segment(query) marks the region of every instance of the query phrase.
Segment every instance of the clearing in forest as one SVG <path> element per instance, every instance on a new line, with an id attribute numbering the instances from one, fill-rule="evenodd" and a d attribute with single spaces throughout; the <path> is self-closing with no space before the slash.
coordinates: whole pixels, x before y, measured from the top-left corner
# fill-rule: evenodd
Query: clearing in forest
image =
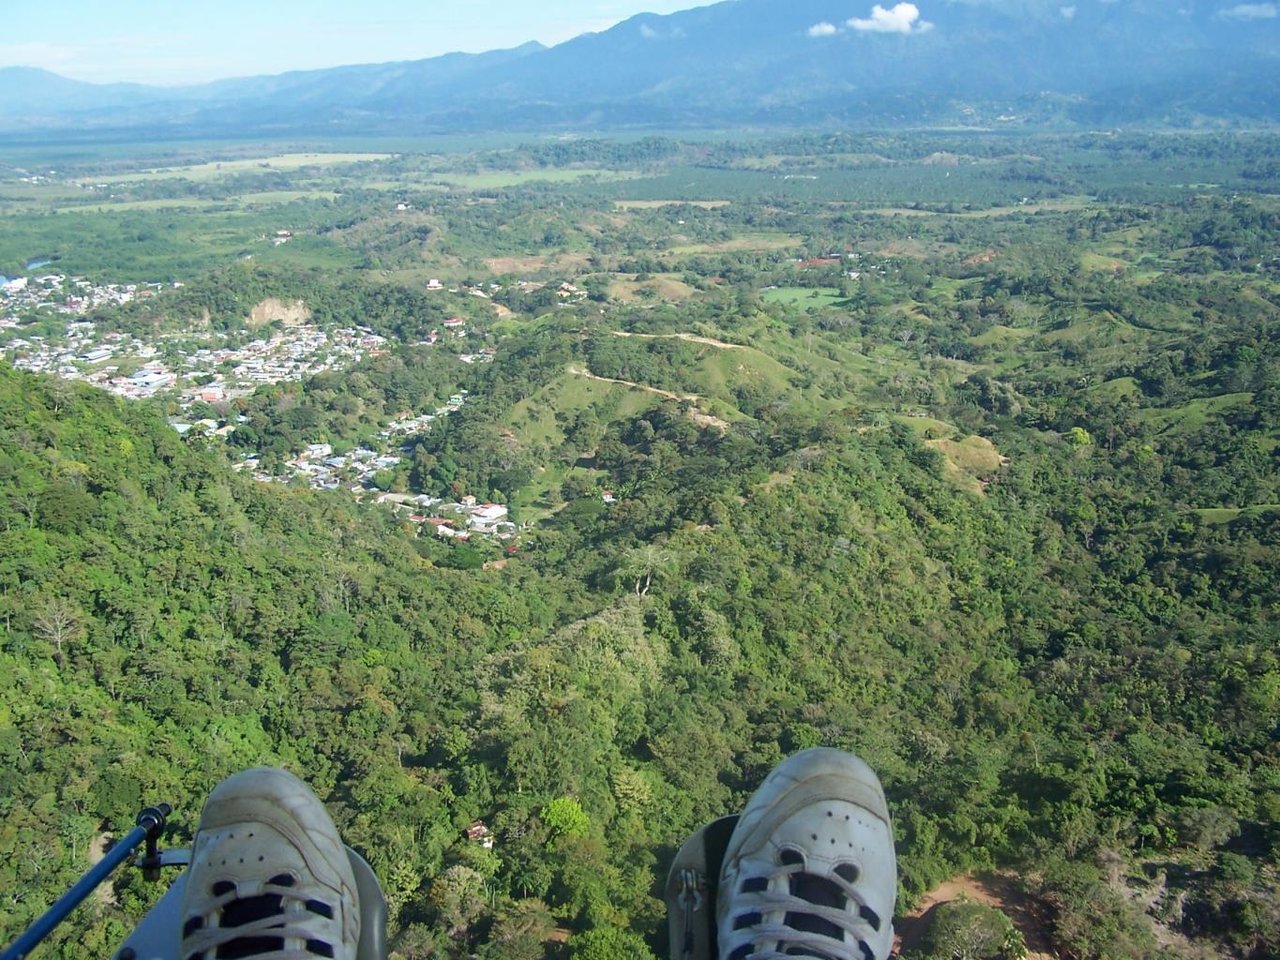
<path id="1" fill-rule="evenodd" d="M 692 298 L 697 294 L 693 287 L 670 275 L 654 274 L 648 280 L 630 279 L 623 277 L 613 280 L 608 287 L 609 298 L 625 303 L 647 300 L 656 303 L 666 303 L 684 301 Z"/>
<path id="2" fill-rule="evenodd" d="M 841 293 L 839 289 L 826 287 L 822 288 L 802 287 L 775 287 L 763 290 L 760 295 L 762 300 L 767 303 L 783 303 L 789 306 L 800 309 L 811 307 L 829 308 L 844 303 L 846 299 Z"/>
<path id="3" fill-rule="evenodd" d="M 586 267 L 589 259 L 584 255 L 567 253 L 553 256 L 497 257 L 487 258 L 483 260 L 486 267 L 496 275 L 515 275 L 526 276 L 548 271 L 574 272 Z"/>
<path id="4" fill-rule="evenodd" d="M 1057 960 L 1046 932 L 1048 926 L 1042 903 L 1019 891 L 1013 877 L 1001 873 L 980 878 L 964 876 L 948 881 L 926 894 L 908 914 L 896 917 L 894 923 L 896 935 L 895 955 L 918 948 L 929 925 L 932 911 L 939 905 L 960 899 L 964 899 L 998 909 L 1007 916 L 1022 936 L 1028 951 L 1027 960 Z"/>
<path id="5" fill-rule="evenodd" d="M 435 175 L 437 180 L 465 189 L 474 190 L 497 189 L 519 186 L 538 181 L 560 184 L 571 183 L 588 178 L 603 180 L 619 180 L 634 177 L 636 173 L 600 168 L 574 169 L 498 170 L 472 173 L 454 172 L 442 172 Z"/>
<path id="6" fill-rule="evenodd" d="M 976 436 L 970 436 L 961 440 L 949 439 L 935 439 L 926 441 L 926 445 L 938 451 L 944 458 L 944 472 L 949 479 L 966 489 L 976 493 L 983 492 L 987 484 L 1007 461 L 987 438 Z"/>

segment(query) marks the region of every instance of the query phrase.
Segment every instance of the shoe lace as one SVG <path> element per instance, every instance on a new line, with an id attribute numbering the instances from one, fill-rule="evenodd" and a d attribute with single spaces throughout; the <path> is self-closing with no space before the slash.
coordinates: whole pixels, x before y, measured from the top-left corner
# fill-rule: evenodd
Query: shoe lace
<path id="1" fill-rule="evenodd" d="M 314 897 L 306 890 L 297 888 L 293 876 L 283 875 L 271 878 L 254 896 L 241 897 L 235 884 L 225 880 L 213 885 L 214 900 L 206 914 L 188 920 L 183 929 L 182 956 L 188 960 L 237 960 L 242 957 L 260 960 L 312 960 L 316 957 L 335 957 L 334 908 L 328 902 Z"/>
<path id="2" fill-rule="evenodd" d="M 880 930 L 881 918 L 865 902 L 850 882 L 840 875 L 822 876 L 805 872 L 803 863 L 781 865 L 745 881 L 735 900 L 733 929 L 748 934 L 751 939 L 728 954 L 728 960 L 787 960 L 796 956 L 820 958 L 824 960 L 877 960 L 868 942 Z"/>

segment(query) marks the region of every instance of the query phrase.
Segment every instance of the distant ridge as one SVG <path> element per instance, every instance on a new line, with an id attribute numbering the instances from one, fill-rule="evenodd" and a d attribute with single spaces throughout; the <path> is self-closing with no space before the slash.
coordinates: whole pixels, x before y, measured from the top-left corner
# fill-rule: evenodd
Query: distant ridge
<path id="1" fill-rule="evenodd" d="M 0 69 L 0 133 L 106 128 L 149 129 L 175 134 L 280 132 L 377 133 L 512 129 L 597 130 L 629 127 L 808 126 L 959 124 L 1016 128 L 1043 125 L 1273 123 L 1280 117 L 1280 18 L 1257 16 L 1262 5 L 1233 6 L 1228 3 L 1080 0 L 1074 5 L 1034 0 L 920 0 L 916 17 L 899 6 L 817 0 L 728 0 L 670 15 L 639 14 L 601 33 L 583 35 L 549 49 L 537 43 L 481 54 L 454 54 L 418 61 L 339 67 L 173 88 L 85 84 L 32 68 Z"/>

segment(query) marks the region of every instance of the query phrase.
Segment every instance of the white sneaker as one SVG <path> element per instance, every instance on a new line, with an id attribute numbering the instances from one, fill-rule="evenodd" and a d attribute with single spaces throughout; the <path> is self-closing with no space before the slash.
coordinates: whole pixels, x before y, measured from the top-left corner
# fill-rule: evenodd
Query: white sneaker
<path id="1" fill-rule="evenodd" d="M 313 957 L 355 960 L 361 923 L 354 875 L 338 832 L 322 803 L 302 780 L 281 769 L 257 768 L 237 773 L 217 786 L 206 800 L 195 841 L 183 902 L 181 957 L 185 960 L 212 960 L 226 958 L 267 958 L 297 960 Z"/>
<path id="2" fill-rule="evenodd" d="M 716 917 L 720 960 L 768 960 L 798 956 L 838 960 L 886 960 L 893 945 L 892 916 L 896 899 L 897 871 L 890 819 L 880 782 L 868 765 L 853 755 L 830 748 L 814 748 L 789 757 L 771 772 L 746 806 L 731 837 L 721 871 Z"/>

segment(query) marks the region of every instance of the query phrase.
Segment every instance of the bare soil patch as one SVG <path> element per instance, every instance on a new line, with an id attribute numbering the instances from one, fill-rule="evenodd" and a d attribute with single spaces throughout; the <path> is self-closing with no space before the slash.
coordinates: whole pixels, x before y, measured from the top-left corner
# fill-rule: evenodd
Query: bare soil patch
<path id="1" fill-rule="evenodd" d="M 730 426 L 728 422 L 722 419 L 692 408 L 689 412 L 689 418 L 694 424 L 703 429 L 714 429 L 723 434 L 728 431 Z"/>
<path id="2" fill-rule="evenodd" d="M 956 154 L 948 152 L 936 152 L 920 161 L 921 165 L 928 166 L 959 167 L 962 158 Z"/>
<path id="3" fill-rule="evenodd" d="M 308 321 L 312 315 L 308 306 L 301 300 L 286 302 L 276 298 L 266 298 L 251 309 L 248 319 L 250 327 L 257 327 L 278 321 L 286 325 L 299 325 Z"/>
<path id="4" fill-rule="evenodd" d="M 113 838 L 108 834 L 104 833 L 96 836 L 90 840 L 88 848 L 88 855 L 91 865 L 96 865 L 102 860 L 109 849 Z M 105 906 L 118 906 L 113 887 L 108 883 L 101 883 L 94 891 L 94 898 Z"/>
<path id="5" fill-rule="evenodd" d="M 1048 935 L 1049 923 L 1043 904 L 1020 891 L 1012 875 L 993 874 L 980 877 L 962 876 L 946 882 L 928 893 L 909 913 L 895 918 L 895 956 L 918 948 L 932 918 L 931 914 L 939 905 L 963 898 L 998 909 L 1006 915 L 1023 937 L 1028 950 L 1028 960 L 1059 960 Z"/>
<path id="6" fill-rule="evenodd" d="M 490 271 L 496 274 L 531 274 L 551 269 L 565 271 L 581 270 L 587 266 L 588 258 L 581 254 L 565 254 L 560 256 L 494 257 L 483 261 Z"/>
<path id="7" fill-rule="evenodd" d="M 613 331 L 616 336 L 648 339 L 675 338 L 706 345 L 727 349 L 742 349 L 742 345 L 729 343 L 698 335 L 683 333 L 661 334 L 642 334 L 623 331 Z"/>

